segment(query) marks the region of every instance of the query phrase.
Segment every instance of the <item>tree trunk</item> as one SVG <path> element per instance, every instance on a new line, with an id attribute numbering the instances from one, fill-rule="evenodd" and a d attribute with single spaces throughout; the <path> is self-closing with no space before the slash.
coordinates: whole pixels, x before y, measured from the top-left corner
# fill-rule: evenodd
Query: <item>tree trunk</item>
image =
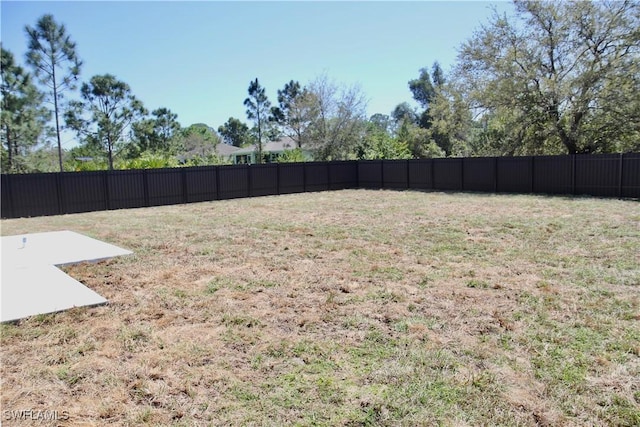
<path id="1" fill-rule="evenodd" d="M 57 86 L 55 70 L 55 63 L 52 58 L 52 65 L 53 63 L 52 72 L 53 90 L 54 106 L 54 110 L 56 129 L 57 142 L 60 172 L 63 172 L 62 152 L 61 143 L 60 131 L 59 120 L 59 109 L 57 95 Z"/>
<path id="2" fill-rule="evenodd" d="M 112 141 L 110 136 L 107 136 L 108 150 L 108 158 L 109 170 L 113 170 L 113 164 L 112 145 Z"/>
<path id="3" fill-rule="evenodd" d="M 13 171 L 13 156 L 12 149 L 13 149 L 11 140 L 10 127 L 6 124 L 5 123 L 5 128 L 8 152 L 8 171 L 11 172 Z"/>

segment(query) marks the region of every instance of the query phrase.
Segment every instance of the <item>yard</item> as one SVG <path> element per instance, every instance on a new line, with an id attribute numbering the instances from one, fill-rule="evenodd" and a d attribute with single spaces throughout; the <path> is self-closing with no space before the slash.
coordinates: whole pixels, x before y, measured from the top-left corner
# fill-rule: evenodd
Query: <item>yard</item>
<path id="1" fill-rule="evenodd" d="M 134 251 L 135 255 L 98 263 L 65 267 L 65 271 L 111 301 L 107 306 L 78 309 L 1 325 L 2 422 L 12 426 L 7 410 L 56 410 L 70 417 L 61 424 L 176 425 L 470 425 L 640 425 L 640 204 L 636 201 L 554 197 L 347 190 L 28 219 L 2 220 L 2 235 L 70 229 Z"/>

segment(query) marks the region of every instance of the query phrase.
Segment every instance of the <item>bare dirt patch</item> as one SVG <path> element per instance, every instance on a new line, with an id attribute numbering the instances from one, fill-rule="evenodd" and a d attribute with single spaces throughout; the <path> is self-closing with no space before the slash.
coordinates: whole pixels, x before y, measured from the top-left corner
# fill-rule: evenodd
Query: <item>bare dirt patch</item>
<path id="1" fill-rule="evenodd" d="M 2 221 L 2 235 L 68 229 L 135 251 L 135 256 L 64 268 L 68 273 L 110 300 L 110 305 L 36 317 L 2 327 L 2 410 L 66 410 L 70 418 L 57 424 L 292 425 L 484 425 L 632 425 L 640 423 L 640 204 L 614 200 L 350 190 L 53 217 Z M 6 425 L 21 424 L 3 413 Z"/>

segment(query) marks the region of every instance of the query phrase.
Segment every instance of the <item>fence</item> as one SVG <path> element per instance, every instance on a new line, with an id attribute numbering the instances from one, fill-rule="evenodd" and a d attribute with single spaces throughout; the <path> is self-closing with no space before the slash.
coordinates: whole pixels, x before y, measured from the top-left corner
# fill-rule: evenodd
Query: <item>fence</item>
<path id="1" fill-rule="evenodd" d="M 1 218 L 13 218 L 164 205 L 269 195 L 356 188 L 418 189 L 423 190 L 589 195 L 605 197 L 640 198 L 640 153 L 623 154 L 429 159 L 411 160 L 347 161 L 222 166 L 137 170 L 53 173 L 15 175 L 1 174 Z"/>

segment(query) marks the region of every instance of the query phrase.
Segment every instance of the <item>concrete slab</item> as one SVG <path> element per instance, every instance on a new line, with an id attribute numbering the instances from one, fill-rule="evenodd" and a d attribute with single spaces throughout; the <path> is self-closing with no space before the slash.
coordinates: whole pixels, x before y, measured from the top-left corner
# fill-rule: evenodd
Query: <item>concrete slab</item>
<path id="1" fill-rule="evenodd" d="M 1 237 L 2 260 L 1 289 L 0 296 L 1 302 L 0 322 L 12 321 L 39 314 L 51 313 L 77 307 L 104 304 L 107 300 L 60 270 L 55 266 L 66 265 L 86 261 L 97 261 L 115 256 L 131 254 L 132 252 L 104 242 L 70 231 L 40 233 Z"/>

